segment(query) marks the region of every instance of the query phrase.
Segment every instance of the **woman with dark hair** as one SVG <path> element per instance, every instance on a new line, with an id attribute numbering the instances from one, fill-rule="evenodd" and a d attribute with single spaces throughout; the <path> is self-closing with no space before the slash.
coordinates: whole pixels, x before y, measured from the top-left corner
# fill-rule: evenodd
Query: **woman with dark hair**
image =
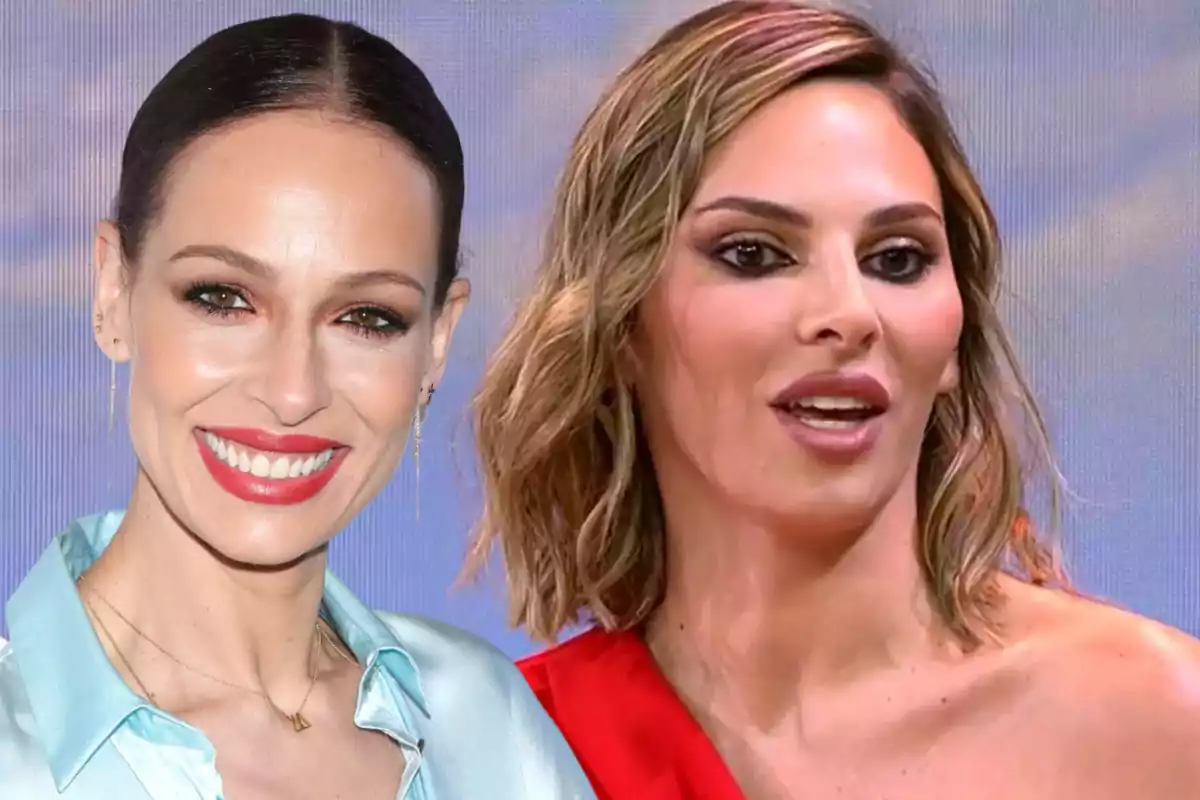
<path id="1" fill-rule="evenodd" d="M 294 14 L 249 22 L 220 31 L 187 54 L 152 90 L 135 117 L 124 150 L 115 219 L 99 224 L 95 239 L 94 339 L 110 360 L 130 362 L 130 429 L 139 467 L 127 510 L 78 520 L 56 538 L 7 604 L 11 642 L 0 647 L 0 793 L 6 798 L 428 798 L 592 798 L 578 763 L 514 667 L 500 653 L 462 631 L 413 617 L 373 613 L 325 569 L 327 544 L 389 480 L 442 372 L 452 333 L 469 293 L 458 273 L 458 243 L 464 191 L 463 158 L 456 128 L 421 70 L 389 43 L 351 24 Z"/>
<path id="2" fill-rule="evenodd" d="M 1022 513 L 1031 458 L 1049 452 L 1038 411 L 1019 370 L 995 306 L 1000 268 L 996 224 L 930 79 L 860 17 L 814 4 L 776 0 L 716 5 L 674 26 L 618 76 L 579 131 L 562 178 L 537 280 L 485 375 L 475 406 L 486 510 L 475 555 L 481 561 L 495 544 L 504 555 L 514 621 L 548 642 L 582 620 L 592 628 L 520 665 L 605 798 L 732 800 L 736 798 L 1011 798 L 1180 800 L 1200 795 L 1200 646 L 1179 632 L 1069 592 L 1052 544 Z"/>

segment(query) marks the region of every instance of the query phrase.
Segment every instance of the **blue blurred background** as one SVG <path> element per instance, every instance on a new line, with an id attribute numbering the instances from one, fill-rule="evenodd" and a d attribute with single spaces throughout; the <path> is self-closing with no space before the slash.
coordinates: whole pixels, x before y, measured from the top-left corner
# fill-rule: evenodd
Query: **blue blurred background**
<path id="1" fill-rule="evenodd" d="M 423 437 L 420 486 L 410 463 L 333 547 L 333 567 L 370 603 L 383 608 L 428 614 L 470 628 L 516 656 L 532 648 L 523 635 L 506 630 L 499 581 L 452 589 L 478 499 L 464 409 L 489 349 L 528 279 L 553 180 L 574 129 L 616 69 L 670 24 L 710 3 L 681 0 L 324 0 L 93 0 L 5 0 L 0 11 L 0 527 L 0 597 L 8 596 L 52 536 L 73 517 L 124 503 L 134 466 L 123 427 L 106 431 L 108 365 L 90 341 L 89 233 L 115 194 L 122 139 L 139 101 L 167 68 L 201 38 L 233 22 L 274 13 L 307 11 L 355 21 L 395 42 L 427 70 L 461 129 L 467 151 L 468 195 L 465 242 L 474 299 Z M 1200 5 L 1193 0 L 906 0 L 856 4 L 934 70 L 1000 218 L 1007 243 L 1006 315 L 1047 416 L 1072 492 L 1065 529 L 1069 562 L 1082 588 L 1200 635 L 1200 49 Z"/>

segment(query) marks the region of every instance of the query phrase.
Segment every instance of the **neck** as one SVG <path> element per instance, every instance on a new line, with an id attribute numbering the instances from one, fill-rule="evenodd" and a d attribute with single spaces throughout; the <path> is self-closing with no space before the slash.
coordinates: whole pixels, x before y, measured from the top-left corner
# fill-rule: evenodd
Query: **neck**
<path id="1" fill-rule="evenodd" d="M 304 695 L 312 680 L 315 631 L 323 588 L 325 557 L 323 550 L 281 570 L 261 570 L 225 562 L 191 534 L 169 513 L 145 476 L 140 473 L 122 525 L 113 540 L 80 581 L 81 594 L 115 641 L 99 636 L 106 647 L 117 647 L 130 667 L 152 692 L 160 692 L 164 683 L 196 685 L 198 691 L 217 691 L 223 687 L 196 675 L 196 670 L 234 685 L 266 695 L 284 708 Z M 187 666 L 182 672 L 172 659 Z M 158 648 L 171 655 L 165 660 Z"/>
<path id="2" fill-rule="evenodd" d="M 730 708 L 752 725 L 766 730 L 810 696 L 846 688 L 877 673 L 923 660 L 950 657 L 958 651 L 939 626 L 928 604 L 913 546 L 917 520 L 914 477 L 872 520 L 845 531 L 798 530 L 794 525 L 765 525 L 718 502 L 696 502 L 695 498 L 712 498 L 714 493 L 688 491 L 689 503 L 673 502 L 668 487 L 663 487 L 664 505 L 668 510 L 666 597 L 647 629 L 647 641 L 668 678 L 693 707 Z"/>

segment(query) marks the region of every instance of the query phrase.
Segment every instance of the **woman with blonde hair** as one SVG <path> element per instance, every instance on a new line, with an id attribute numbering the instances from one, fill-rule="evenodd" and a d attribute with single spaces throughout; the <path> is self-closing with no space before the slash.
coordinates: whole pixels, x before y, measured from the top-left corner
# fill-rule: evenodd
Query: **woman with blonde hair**
<path id="1" fill-rule="evenodd" d="M 513 621 L 547 642 L 580 620 L 592 629 L 521 664 L 603 798 L 1177 798 L 1200 796 L 1200 650 L 1183 633 L 1072 594 L 1052 545 L 1021 512 L 1033 466 L 1050 467 L 1045 431 L 998 317 L 999 247 L 995 222 L 930 79 L 858 16 L 791 2 L 729 2 L 680 22 L 619 76 L 582 126 L 565 167 L 537 281 L 491 363 L 475 404 L 486 496 L 474 564 L 497 546 L 504 557 Z"/>

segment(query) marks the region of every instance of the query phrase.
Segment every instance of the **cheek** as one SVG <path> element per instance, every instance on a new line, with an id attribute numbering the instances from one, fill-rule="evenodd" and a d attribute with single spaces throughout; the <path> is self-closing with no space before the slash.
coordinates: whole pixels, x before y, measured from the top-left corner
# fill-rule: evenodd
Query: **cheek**
<path id="1" fill-rule="evenodd" d="M 926 283 L 918 287 L 882 286 L 877 304 L 889 347 L 894 356 L 901 382 L 932 394 L 946 390 L 956 377 L 956 354 L 963 323 L 963 311 L 961 299 L 951 271 L 946 269 L 935 275 Z"/>
<path id="2" fill-rule="evenodd" d="M 428 336 L 423 326 L 411 330 L 407 335 L 382 344 L 360 341 L 344 331 L 328 329 L 325 347 L 328 380 L 336 395 L 340 397 L 375 436 L 389 442 L 403 441 L 413 421 Z"/>
<path id="3" fill-rule="evenodd" d="M 131 402 L 152 416 L 160 418 L 182 411 L 206 398 L 247 368 L 257 348 L 246 340 L 246 331 L 216 324 L 170 297 L 146 297 L 143 302 L 135 302 L 132 309 Z"/>
<path id="4" fill-rule="evenodd" d="M 759 385 L 779 348 L 780 333 L 789 331 L 790 311 L 779 292 L 771 290 L 770 281 L 729 281 L 695 282 L 677 279 L 663 281 L 646 300 L 644 318 L 647 357 L 643 366 L 642 400 L 657 408 L 656 414 L 683 439 L 706 438 L 726 427 L 744 430 L 743 422 L 755 402 Z"/>

